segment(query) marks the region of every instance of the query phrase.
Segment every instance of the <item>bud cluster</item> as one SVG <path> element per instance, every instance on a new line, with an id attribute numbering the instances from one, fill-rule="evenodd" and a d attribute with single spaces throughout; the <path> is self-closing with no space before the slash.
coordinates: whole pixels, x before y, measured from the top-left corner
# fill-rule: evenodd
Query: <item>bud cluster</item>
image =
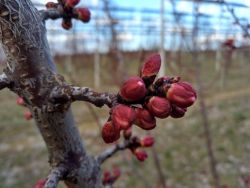
<path id="1" fill-rule="evenodd" d="M 132 136 L 130 140 L 129 149 L 130 149 L 132 153 L 137 159 L 138 160 L 142 162 L 147 159 L 148 155 L 147 155 L 146 151 L 140 148 L 151 147 L 154 145 L 154 138 L 151 136 L 147 136 L 140 138 L 139 138 L 135 136 L 133 138 Z"/>
<path id="2" fill-rule="evenodd" d="M 41 179 L 37 181 L 35 185 L 36 186 L 31 187 L 34 188 L 44 188 L 44 187 L 46 183 L 47 179 Z"/>
<path id="3" fill-rule="evenodd" d="M 71 29 L 72 27 L 72 18 L 74 18 L 80 20 L 85 23 L 89 22 L 91 17 L 91 14 L 88 8 L 80 7 L 75 7 L 79 4 L 80 0 L 66 0 L 62 1 L 62 4 L 51 2 L 49 2 L 45 5 L 47 9 L 56 9 L 61 12 L 63 13 L 62 27 L 67 30 Z"/>
<path id="4" fill-rule="evenodd" d="M 127 140 L 131 135 L 131 126 L 134 124 L 145 130 L 153 130 L 156 126 L 156 118 L 164 119 L 168 117 L 176 118 L 180 118 L 184 116 L 187 110 L 187 108 L 194 104 L 197 97 L 194 88 L 187 82 L 180 81 L 180 77 L 172 77 L 166 76 L 159 78 L 156 81 L 155 79 L 160 69 L 161 63 L 161 59 L 159 54 L 156 54 L 149 57 L 144 63 L 140 70 L 140 76 L 133 76 L 127 79 L 122 85 L 118 94 L 117 104 L 110 109 L 110 117 L 107 123 L 103 126 L 102 135 L 103 138 L 106 143 L 111 143 L 117 141 L 120 137 L 120 132 L 123 131 L 124 136 Z M 136 148 L 133 153 L 141 159 L 147 158 L 145 154 Z"/>
<path id="5" fill-rule="evenodd" d="M 121 173 L 120 169 L 116 167 L 113 167 L 112 171 L 105 171 L 103 172 L 103 176 L 102 181 L 104 186 L 109 185 L 111 185 L 120 177 Z"/>

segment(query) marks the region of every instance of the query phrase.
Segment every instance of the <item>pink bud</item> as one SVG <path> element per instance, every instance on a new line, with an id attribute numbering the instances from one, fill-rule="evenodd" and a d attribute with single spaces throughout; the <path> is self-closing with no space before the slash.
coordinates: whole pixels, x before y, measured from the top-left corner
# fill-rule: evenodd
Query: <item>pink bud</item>
<path id="1" fill-rule="evenodd" d="M 62 27 L 66 30 L 68 30 L 72 28 L 72 23 L 71 19 L 63 19 L 62 23 Z"/>
<path id="2" fill-rule="evenodd" d="M 77 5 L 80 1 L 81 0 L 65 0 L 65 6 L 69 8 L 72 8 Z"/>
<path id="3" fill-rule="evenodd" d="M 182 108 L 175 105 L 172 105 L 172 110 L 170 114 L 171 117 L 176 118 L 180 118 L 184 116 L 187 110 L 186 108 Z"/>
<path id="4" fill-rule="evenodd" d="M 114 179 L 118 179 L 116 178 L 120 177 L 121 173 L 121 170 L 117 167 L 113 167 L 112 171 Z"/>
<path id="5" fill-rule="evenodd" d="M 120 132 L 119 128 L 113 125 L 111 121 L 107 121 L 109 122 L 106 122 L 102 129 L 102 137 L 105 143 L 111 143 L 117 141 L 120 137 Z"/>
<path id="6" fill-rule="evenodd" d="M 24 104 L 24 101 L 22 97 L 18 97 L 16 101 L 17 104 L 21 106 L 25 105 Z"/>
<path id="7" fill-rule="evenodd" d="M 147 107 L 151 114 L 155 116 L 155 117 L 162 118 L 167 118 L 169 115 L 171 111 L 171 106 L 169 101 L 165 98 L 160 97 L 156 96 L 152 96 L 154 97 L 151 97 L 147 104 Z"/>
<path id="8" fill-rule="evenodd" d="M 133 122 L 135 121 L 136 115 L 134 109 L 125 105 L 121 104 L 120 104 L 116 106 L 112 109 L 112 114 L 111 116 L 113 124 L 117 126 L 121 129 L 125 130 L 132 126 Z"/>
<path id="9" fill-rule="evenodd" d="M 159 54 L 153 54 L 155 55 L 151 55 L 145 62 L 142 67 L 140 71 L 140 75 L 141 77 L 145 82 L 148 85 L 152 84 L 154 80 L 160 69 L 161 65 L 161 58 Z"/>
<path id="10" fill-rule="evenodd" d="M 180 107 L 185 108 L 186 108 L 192 105 L 195 101 L 197 97 L 196 93 L 192 86 L 189 83 L 185 82 L 177 82 L 179 83 L 175 83 L 171 84 L 171 86 L 167 91 L 167 97 L 171 103 L 172 103 Z"/>
<path id="11" fill-rule="evenodd" d="M 85 8 L 77 8 L 75 9 L 77 16 L 78 14 L 78 19 L 79 19 L 85 23 L 89 22 L 91 17 L 91 11 L 90 13 L 89 9 Z"/>
<path id="12" fill-rule="evenodd" d="M 153 146 L 154 142 L 154 138 L 151 136 L 145 136 L 145 137 L 140 139 L 140 143 L 142 147 L 149 147 Z"/>
<path id="13" fill-rule="evenodd" d="M 33 188 L 43 188 L 46 183 L 47 179 L 40 179 L 40 181 L 39 179 Z"/>
<path id="14" fill-rule="evenodd" d="M 31 120 L 33 117 L 31 112 L 29 111 L 25 111 L 24 114 L 25 119 L 27 120 Z"/>
<path id="15" fill-rule="evenodd" d="M 145 96 L 147 91 L 145 85 L 143 81 L 140 77 L 135 76 L 130 78 L 124 82 L 120 90 L 120 95 L 124 100 L 131 101 L 137 101 L 143 99 Z"/>
<path id="16" fill-rule="evenodd" d="M 133 153 L 139 161 L 143 162 L 143 161 L 147 159 L 148 155 L 147 154 L 144 150 L 141 150 L 137 148 L 137 149 L 134 150 Z"/>
<path id="17" fill-rule="evenodd" d="M 135 124 L 141 128 L 145 130 L 150 130 L 155 128 L 156 126 L 156 121 L 155 117 L 151 114 L 150 113 L 148 110 L 140 108 L 136 108 L 135 110 L 136 114 L 136 119 Z"/>

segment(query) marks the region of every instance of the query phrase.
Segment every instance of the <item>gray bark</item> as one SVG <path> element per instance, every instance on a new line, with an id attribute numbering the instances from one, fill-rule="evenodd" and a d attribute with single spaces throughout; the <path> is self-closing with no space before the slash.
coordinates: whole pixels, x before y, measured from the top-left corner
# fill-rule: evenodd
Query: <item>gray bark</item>
<path id="1" fill-rule="evenodd" d="M 51 173 L 48 178 L 52 181 L 46 183 L 46 188 L 56 187 L 59 180 L 64 180 L 68 187 L 73 188 L 90 188 L 101 187 L 101 179 L 100 166 L 96 159 L 86 153 L 83 143 L 77 128 L 76 128 L 70 108 L 71 101 L 56 104 L 51 103 L 50 96 L 53 89 L 65 85 L 63 78 L 56 74 L 56 70 L 50 52 L 46 36 L 46 31 L 43 14 L 36 10 L 30 0 L 0 0 L 0 40 L 7 58 L 7 66 L 4 70 L 4 75 L 1 79 L 1 87 L 9 87 L 9 89 L 23 98 L 28 107 L 31 111 L 47 147 L 49 155 L 49 162 L 51 166 Z"/>

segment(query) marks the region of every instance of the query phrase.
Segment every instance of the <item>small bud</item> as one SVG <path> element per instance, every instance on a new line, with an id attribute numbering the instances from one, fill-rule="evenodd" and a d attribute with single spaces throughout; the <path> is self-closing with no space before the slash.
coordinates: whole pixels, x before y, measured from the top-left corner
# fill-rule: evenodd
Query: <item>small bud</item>
<path id="1" fill-rule="evenodd" d="M 80 1 L 81 0 L 65 0 L 65 7 L 70 8 L 72 8 L 77 5 Z"/>
<path id="2" fill-rule="evenodd" d="M 135 124 L 141 128 L 145 130 L 150 130 L 155 128 L 156 126 L 156 121 L 155 117 L 151 114 L 150 113 L 148 110 L 140 108 L 136 108 L 135 110 L 136 114 L 136 119 Z"/>
<path id="3" fill-rule="evenodd" d="M 132 127 L 128 128 L 128 129 L 123 131 L 123 137 L 128 140 L 129 139 L 131 138 L 132 134 Z"/>
<path id="4" fill-rule="evenodd" d="M 53 2 L 47 2 L 49 3 L 45 3 L 47 4 L 45 5 L 47 9 L 50 9 L 58 7 L 57 6 L 57 4 Z"/>
<path id="5" fill-rule="evenodd" d="M 25 111 L 24 114 L 24 118 L 27 120 L 31 120 L 33 117 L 31 112 L 29 111 Z"/>
<path id="6" fill-rule="evenodd" d="M 141 78 L 143 79 L 147 86 L 153 83 L 155 79 L 155 78 L 159 71 L 161 66 L 161 58 L 159 54 L 154 54 L 156 55 L 151 55 L 145 62 L 142 67 L 140 73 Z"/>
<path id="7" fill-rule="evenodd" d="M 104 171 L 103 174 L 103 178 L 102 179 L 103 185 L 105 185 L 109 183 L 110 183 L 111 179 L 111 173 L 108 171 Z"/>
<path id="8" fill-rule="evenodd" d="M 146 152 L 143 150 L 141 150 L 137 148 L 137 149 L 134 150 L 133 153 L 136 157 L 138 160 L 142 162 L 146 160 L 148 156 Z"/>
<path id="9" fill-rule="evenodd" d="M 66 30 L 68 30 L 72 28 L 72 23 L 71 19 L 63 19 L 62 23 L 62 27 Z"/>
<path id="10" fill-rule="evenodd" d="M 44 188 L 45 183 L 46 185 L 47 179 L 41 179 L 39 180 L 38 180 L 33 188 Z"/>
<path id="11" fill-rule="evenodd" d="M 196 93 L 192 86 L 189 83 L 185 82 L 179 82 L 177 83 L 171 84 L 171 86 L 167 91 L 167 100 L 168 98 L 170 102 L 180 107 L 185 108 L 186 108 L 192 105 L 195 101 L 197 97 Z"/>
<path id="12" fill-rule="evenodd" d="M 120 90 L 120 95 L 124 100 L 131 101 L 137 101 L 143 99 L 145 96 L 147 91 L 144 83 L 142 79 L 139 77 L 133 76 L 135 77 L 130 77 L 129 79 L 124 82 Z"/>
<path id="13" fill-rule="evenodd" d="M 114 179 L 115 179 L 119 178 L 121 174 L 121 170 L 117 167 L 113 167 L 112 172 Z"/>
<path id="14" fill-rule="evenodd" d="M 172 110 L 170 114 L 171 117 L 174 118 L 180 118 L 184 116 L 187 110 L 186 108 L 182 108 L 175 105 L 172 105 Z"/>
<path id="15" fill-rule="evenodd" d="M 170 114 L 171 110 L 171 106 L 169 101 L 165 98 L 160 97 L 156 96 L 152 96 L 154 97 L 151 97 L 149 101 L 148 101 L 146 105 L 151 114 L 155 116 L 155 117 L 162 118 L 167 118 Z"/>
<path id="16" fill-rule="evenodd" d="M 24 104 L 24 101 L 22 97 L 18 97 L 16 101 L 17 104 L 21 106 L 25 105 Z"/>
<path id="17" fill-rule="evenodd" d="M 105 143 L 112 143 L 116 141 L 120 138 L 120 132 L 119 128 L 114 126 L 111 121 L 107 121 L 109 122 L 106 122 L 102 129 L 102 137 Z"/>
<path id="18" fill-rule="evenodd" d="M 125 130 L 132 126 L 133 122 L 135 121 L 136 115 L 134 109 L 125 105 L 119 104 L 112 109 L 112 113 L 111 117 L 113 124 L 117 126 L 121 129 Z"/>
<path id="19" fill-rule="evenodd" d="M 145 136 L 145 137 L 140 139 L 140 143 L 142 147 L 149 147 L 153 146 L 154 142 L 154 138 L 151 136 Z"/>
<path id="20" fill-rule="evenodd" d="M 89 22 L 91 17 L 91 11 L 90 13 L 89 9 L 85 8 L 76 8 L 75 10 L 79 20 L 80 20 L 85 23 Z"/>

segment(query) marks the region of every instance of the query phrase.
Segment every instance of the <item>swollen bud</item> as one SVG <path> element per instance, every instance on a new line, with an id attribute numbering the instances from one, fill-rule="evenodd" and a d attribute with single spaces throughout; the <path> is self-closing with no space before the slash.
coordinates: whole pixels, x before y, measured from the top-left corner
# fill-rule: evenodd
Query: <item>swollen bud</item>
<path id="1" fill-rule="evenodd" d="M 91 11 L 90 13 L 89 9 L 85 8 L 76 8 L 75 10 L 79 20 L 80 20 L 85 23 L 89 22 L 91 17 Z"/>
<path id="2" fill-rule="evenodd" d="M 155 128 L 156 126 L 156 121 L 155 117 L 151 114 L 150 113 L 148 110 L 140 108 L 136 108 L 135 110 L 136 114 L 136 119 L 135 124 L 141 128 L 145 130 L 150 130 Z"/>
<path id="3" fill-rule="evenodd" d="M 146 160 L 148 156 L 146 152 L 143 150 L 136 148 L 137 149 L 133 150 L 133 154 L 135 155 L 138 160 L 142 162 Z"/>
<path id="4" fill-rule="evenodd" d="M 154 97 L 151 97 L 149 101 L 148 101 L 146 105 L 151 114 L 155 116 L 155 117 L 162 118 L 167 118 L 169 115 L 171 111 L 171 105 L 169 101 L 165 98 L 160 97 L 156 96 L 152 96 Z"/>
<path id="5" fill-rule="evenodd" d="M 18 97 L 16 101 L 17 104 L 21 106 L 25 105 L 24 104 L 24 101 L 22 97 Z"/>
<path id="6" fill-rule="evenodd" d="M 112 176 L 110 172 L 108 171 L 104 171 L 103 174 L 102 182 L 104 186 L 105 185 L 111 182 Z"/>
<path id="7" fill-rule="evenodd" d="M 63 19 L 62 23 L 62 27 L 66 30 L 68 30 L 72 28 L 72 23 L 71 19 Z"/>
<path id="8" fill-rule="evenodd" d="M 187 110 L 186 108 L 182 108 L 175 105 L 172 105 L 172 110 L 170 114 L 171 117 L 174 118 L 180 118 L 184 116 Z"/>
<path id="9" fill-rule="evenodd" d="M 130 128 L 135 120 L 136 116 L 134 109 L 125 105 L 119 104 L 112 109 L 112 113 L 111 118 L 114 125 L 120 127 L 120 129 L 126 130 L 126 129 Z"/>
<path id="10" fill-rule="evenodd" d="M 154 138 L 151 136 L 145 136 L 145 137 L 140 139 L 140 143 L 142 147 L 149 147 L 153 146 L 154 142 Z"/>
<path id="11" fill-rule="evenodd" d="M 77 5 L 80 1 L 81 0 L 65 0 L 65 7 L 70 8 L 72 8 Z"/>
<path id="12" fill-rule="evenodd" d="M 39 180 L 38 180 L 33 188 L 44 188 L 45 185 L 47 181 L 47 179 L 41 179 Z"/>
<path id="13" fill-rule="evenodd" d="M 144 81 L 147 84 L 145 85 L 149 85 L 152 84 L 154 82 L 155 78 L 159 71 L 161 66 L 161 58 L 159 54 L 155 54 L 155 55 L 150 56 L 145 62 L 142 67 L 140 71 L 140 76 Z"/>
<path id="14" fill-rule="evenodd" d="M 145 96 L 147 91 L 145 85 L 143 81 L 140 77 L 135 76 L 130 78 L 124 82 L 121 88 L 119 93 L 121 97 L 125 100 L 130 101 L 137 101 L 143 99 Z"/>
<path id="15" fill-rule="evenodd" d="M 196 92 L 190 84 L 186 82 L 177 82 L 179 83 L 175 83 L 171 84 L 171 86 L 167 91 L 167 99 L 172 103 L 182 108 L 186 108 L 192 105 L 195 101 L 197 97 Z"/>
<path id="16" fill-rule="evenodd" d="M 102 137 L 105 143 L 112 143 L 116 141 L 120 138 L 120 131 L 119 127 L 114 126 L 111 121 L 107 121 L 109 122 L 106 122 L 102 129 Z"/>
<path id="17" fill-rule="evenodd" d="M 27 120 L 31 120 L 33 117 L 31 112 L 29 111 L 25 111 L 24 114 L 24 118 Z"/>

